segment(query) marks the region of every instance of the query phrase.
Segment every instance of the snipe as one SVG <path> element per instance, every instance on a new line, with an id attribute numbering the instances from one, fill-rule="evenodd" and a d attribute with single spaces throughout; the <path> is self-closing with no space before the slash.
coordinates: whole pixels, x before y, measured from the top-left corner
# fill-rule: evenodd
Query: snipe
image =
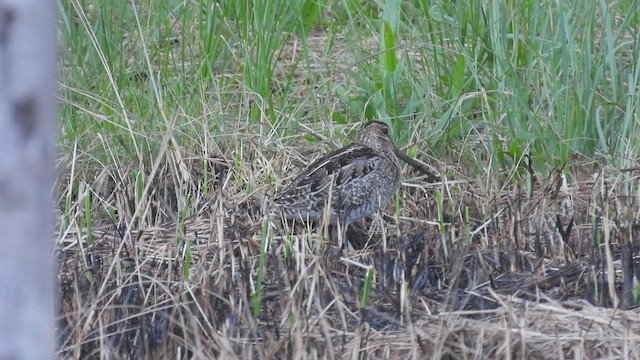
<path id="1" fill-rule="evenodd" d="M 344 231 L 353 222 L 372 214 L 389 201 L 399 188 L 401 176 L 399 157 L 415 167 L 420 165 L 396 148 L 390 136 L 388 125 L 377 121 L 370 121 L 363 124 L 352 144 L 325 155 L 308 166 L 275 198 L 274 203 L 281 216 L 287 219 L 299 219 L 305 221 L 317 221 L 328 215 L 329 224 L 340 224 Z"/>

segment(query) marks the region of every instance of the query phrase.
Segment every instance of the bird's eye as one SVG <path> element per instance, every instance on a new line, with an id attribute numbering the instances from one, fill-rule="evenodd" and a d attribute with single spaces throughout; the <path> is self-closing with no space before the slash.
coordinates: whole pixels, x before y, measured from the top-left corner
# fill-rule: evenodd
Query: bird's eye
<path id="1" fill-rule="evenodd" d="M 382 128 L 382 133 L 385 135 L 389 135 L 389 129 L 385 127 Z"/>

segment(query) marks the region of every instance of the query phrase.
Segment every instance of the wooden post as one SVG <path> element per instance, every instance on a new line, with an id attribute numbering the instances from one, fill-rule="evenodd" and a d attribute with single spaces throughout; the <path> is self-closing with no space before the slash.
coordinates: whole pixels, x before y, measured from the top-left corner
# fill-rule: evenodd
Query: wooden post
<path id="1" fill-rule="evenodd" d="M 54 0 L 0 0 L 0 359 L 45 359 L 53 357 L 54 341 L 54 273 L 52 263 L 52 207 L 51 202 L 54 152 L 53 141 L 55 115 L 56 27 L 55 19 L 56 9 Z"/>

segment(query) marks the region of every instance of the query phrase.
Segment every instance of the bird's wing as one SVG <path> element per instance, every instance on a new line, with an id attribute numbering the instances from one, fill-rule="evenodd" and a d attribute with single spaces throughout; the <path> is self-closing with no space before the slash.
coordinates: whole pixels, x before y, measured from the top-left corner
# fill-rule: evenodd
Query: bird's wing
<path id="1" fill-rule="evenodd" d="M 363 178 L 375 169 L 380 157 L 369 148 L 358 144 L 353 144 L 322 157 L 311 164 L 293 180 L 274 201 L 288 207 L 302 207 L 306 208 L 310 206 L 321 205 L 327 200 L 330 191 L 338 193 L 342 187 L 355 179 Z"/>

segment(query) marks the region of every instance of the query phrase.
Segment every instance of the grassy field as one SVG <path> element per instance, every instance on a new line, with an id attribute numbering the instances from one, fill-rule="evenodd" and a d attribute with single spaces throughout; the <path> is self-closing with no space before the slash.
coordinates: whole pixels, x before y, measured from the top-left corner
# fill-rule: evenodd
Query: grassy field
<path id="1" fill-rule="evenodd" d="M 283 359 L 288 358 L 640 358 L 639 273 L 640 188 L 638 179 L 640 50 L 640 12 L 636 1 L 428 0 L 397 1 L 331 0 L 180 1 L 66 0 L 59 2 L 59 127 L 56 250 L 60 281 L 58 351 L 61 358 Z M 282 230 L 268 218 L 271 200 L 308 162 L 349 142 L 361 121 L 378 120 L 390 124 L 396 145 L 441 175 L 435 183 L 406 166 L 401 189 L 390 206 L 358 225 L 353 249 L 340 254 L 323 229 L 310 225 Z"/>

